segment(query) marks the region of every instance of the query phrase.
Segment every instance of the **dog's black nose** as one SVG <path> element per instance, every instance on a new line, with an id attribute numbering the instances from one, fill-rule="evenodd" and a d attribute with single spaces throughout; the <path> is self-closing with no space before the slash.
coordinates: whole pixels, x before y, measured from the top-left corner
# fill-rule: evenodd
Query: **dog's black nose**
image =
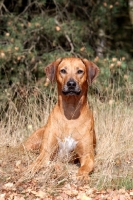
<path id="1" fill-rule="evenodd" d="M 75 87 L 76 86 L 76 82 L 72 79 L 71 79 L 67 82 L 67 86 L 70 87 Z"/>

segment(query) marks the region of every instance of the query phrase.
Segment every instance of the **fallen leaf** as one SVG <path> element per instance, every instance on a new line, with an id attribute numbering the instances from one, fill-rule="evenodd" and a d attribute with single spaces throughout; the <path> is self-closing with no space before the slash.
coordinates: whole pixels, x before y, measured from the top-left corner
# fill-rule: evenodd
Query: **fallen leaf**
<path id="1" fill-rule="evenodd" d="M 17 160 L 19 161 L 16 161 L 16 167 L 19 167 L 21 163 L 21 160 Z"/>
<path id="2" fill-rule="evenodd" d="M 126 199 L 125 195 L 120 195 L 119 198 L 119 200 L 126 200 Z"/>
<path id="3" fill-rule="evenodd" d="M 31 193 L 38 197 L 42 198 L 46 197 L 46 193 L 40 190 L 40 191 L 35 192 L 37 191 L 31 191 Z"/>
<path id="4" fill-rule="evenodd" d="M 133 191 L 132 191 L 129 193 L 131 197 L 132 195 L 133 197 Z"/>
<path id="5" fill-rule="evenodd" d="M 4 187 L 9 188 L 13 187 L 15 185 L 11 182 L 9 182 L 5 184 Z"/>
<path id="6" fill-rule="evenodd" d="M 17 195 L 16 197 L 15 195 L 13 199 L 16 200 L 25 200 L 24 197 Z"/>
<path id="7" fill-rule="evenodd" d="M 83 196 L 82 196 L 81 200 L 92 200 L 92 198 L 88 197 L 85 195 Z"/>
<path id="8" fill-rule="evenodd" d="M 78 191 L 76 190 L 66 190 L 65 193 L 69 196 L 73 197 L 78 195 Z"/>
<path id="9" fill-rule="evenodd" d="M 2 193 L 4 194 L 0 194 L 0 200 L 5 200 L 6 193 Z"/>
<path id="10" fill-rule="evenodd" d="M 124 194 L 126 193 L 126 191 L 123 187 L 123 189 L 119 189 L 119 193 Z"/>
<path id="11" fill-rule="evenodd" d="M 97 191 L 93 188 L 91 188 L 87 190 L 86 193 L 88 196 L 96 192 Z"/>
<path id="12" fill-rule="evenodd" d="M 68 195 L 64 193 L 61 193 L 60 196 L 64 199 L 68 199 Z"/>

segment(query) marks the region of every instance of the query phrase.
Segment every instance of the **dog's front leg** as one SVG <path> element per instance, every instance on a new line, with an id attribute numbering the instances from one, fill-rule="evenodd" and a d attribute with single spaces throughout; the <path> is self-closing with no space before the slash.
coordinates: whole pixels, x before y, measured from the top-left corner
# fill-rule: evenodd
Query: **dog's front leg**
<path id="1" fill-rule="evenodd" d="M 93 172 L 94 164 L 94 151 L 93 144 L 88 144 L 88 146 L 86 142 L 86 144 L 84 143 L 80 143 L 79 147 L 78 145 L 77 148 L 77 153 L 79 157 L 80 163 L 80 168 L 79 168 L 77 176 L 81 179 L 87 179 L 85 180 L 89 179 L 89 174 L 92 170 Z"/>
<path id="2" fill-rule="evenodd" d="M 80 161 L 81 166 L 78 171 L 78 174 L 77 175 L 82 178 L 85 179 L 89 179 L 89 173 L 93 170 L 94 166 L 94 156 L 93 155 L 89 153 L 90 154 L 81 156 Z"/>
<path id="3" fill-rule="evenodd" d="M 38 171 L 43 167 L 47 167 L 49 163 L 50 159 L 56 150 L 57 148 L 57 140 L 55 136 L 54 138 L 54 134 L 50 134 L 49 130 L 47 135 L 46 131 L 45 133 L 42 141 L 41 151 L 40 149 L 40 154 L 35 161 L 35 162 L 32 163 L 29 167 L 29 171 L 34 174 Z"/>
<path id="4" fill-rule="evenodd" d="M 42 144 L 42 141 L 45 130 L 45 126 L 43 127 L 38 129 L 38 130 L 31 134 L 29 138 L 23 143 L 23 147 L 27 150 L 29 151 L 30 150 L 39 150 Z"/>

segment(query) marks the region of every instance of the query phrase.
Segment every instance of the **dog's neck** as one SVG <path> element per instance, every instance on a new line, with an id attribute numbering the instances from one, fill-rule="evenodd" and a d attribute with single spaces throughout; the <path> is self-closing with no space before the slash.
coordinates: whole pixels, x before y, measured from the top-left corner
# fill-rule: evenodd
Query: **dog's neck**
<path id="1" fill-rule="evenodd" d="M 77 119 L 80 115 L 80 113 L 84 110 L 86 110 L 87 105 L 88 107 L 87 96 L 87 92 L 82 95 L 76 96 L 77 95 L 73 96 L 64 96 L 61 94 L 58 95 L 58 101 L 57 103 L 59 107 L 62 114 L 69 120 L 73 119 Z"/>

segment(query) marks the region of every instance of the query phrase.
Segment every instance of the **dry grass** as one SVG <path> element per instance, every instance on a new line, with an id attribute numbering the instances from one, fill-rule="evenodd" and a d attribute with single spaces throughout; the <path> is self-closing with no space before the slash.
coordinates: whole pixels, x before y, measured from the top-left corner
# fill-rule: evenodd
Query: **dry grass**
<path id="1" fill-rule="evenodd" d="M 105 186 L 120 187 L 133 187 L 133 183 L 132 179 L 133 175 L 133 158 L 132 160 L 133 152 L 133 136 L 132 138 L 133 130 L 133 109 L 123 102 L 118 102 L 113 104 L 109 102 L 106 104 L 98 102 L 97 103 L 94 109 L 95 119 L 95 123 L 97 138 L 97 147 L 96 164 L 96 168 L 95 172 L 93 176 L 96 181 L 95 183 L 97 187 Z"/>
<path id="2" fill-rule="evenodd" d="M 133 187 L 133 180 L 132 182 L 133 174 L 133 129 L 133 109 L 124 102 L 117 102 L 109 101 L 111 102 L 102 103 L 96 99 L 90 99 L 91 105 L 92 105 L 95 119 L 95 127 L 97 138 L 97 144 L 95 164 L 95 169 L 91 176 L 89 184 L 94 187 L 116 187 L 114 188 L 124 187 L 128 188 Z M 45 124 L 48 117 L 49 113 L 53 106 L 53 99 L 50 101 L 46 99 L 46 96 L 41 94 L 43 97 L 43 101 L 40 101 L 37 96 L 33 102 L 29 98 L 26 103 L 22 107 L 18 113 L 18 111 L 15 104 L 11 101 L 9 102 L 9 106 L 5 116 L 0 123 L 0 156 L 1 154 L 0 163 L 6 162 L 4 170 L 3 167 L 3 163 L 1 168 L 2 172 L 6 173 L 6 179 L 14 170 L 14 166 L 17 166 L 19 160 L 22 160 L 22 165 L 27 166 L 36 156 L 36 154 L 27 154 L 27 152 L 23 155 L 16 155 L 14 151 L 11 151 L 9 146 L 16 146 L 35 130 L 39 127 Z M 60 164 L 58 160 L 51 163 L 47 169 L 43 170 L 39 174 L 35 176 L 36 180 L 44 185 L 47 184 L 47 186 L 51 185 L 57 186 L 62 184 L 67 181 L 75 181 L 75 174 L 78 166 L 66 163 Z M 21 178 L 21 172 L 19 172 L 17 178 Z"/>

